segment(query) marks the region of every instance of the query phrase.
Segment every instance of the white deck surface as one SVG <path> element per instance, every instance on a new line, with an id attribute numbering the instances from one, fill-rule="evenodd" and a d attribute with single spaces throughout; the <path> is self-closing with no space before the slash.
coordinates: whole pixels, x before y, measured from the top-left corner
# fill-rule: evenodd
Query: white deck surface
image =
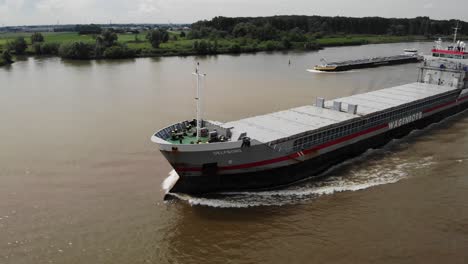
<path id="1" fill-rule="evenodd" d="M 241 134 L 246 132 L 248 137 L 263 142 L 267 142 L 295 135 L 296 134 L 317 129 L 348 120 L 388 109 L 450 91 L 456 89 L 455 87 L 439 86 L 431 84 L 417 83 L 413 83 L 404 85 L 331 100 L 325 102 L 325 108 L 320 108 L 312 105 L 299 107 L 278 112 L 247 118 L 241 120 L 224 123 L 222 126 L 227 128 L 232 127 L 232 139 L 236 141 Z M 346 112 L 349 103 L 358 105 L 357 112 L 357 116 Z M 342 102 L 341 111 L 332 110 L 334 101 Z"/>
<path id="2" fill-rule="evenodd" d="M 331 101 L 327 101 L 325 104 L 326 107 L 332 107 L 334 101 L 342 102 L 342 111 L 348 108 L 348 104 L 354 104 L 358 105 L 357 115 L 366 115 L 381 111 L 415 101 L 433 96 L 438 94 L 447 92 L 455 89 L 455 87 L 444 86 L 440 86 L 432 84 L 416 83 L 408 84 L 384 89 L 356 95 L 335 99 Z"/>

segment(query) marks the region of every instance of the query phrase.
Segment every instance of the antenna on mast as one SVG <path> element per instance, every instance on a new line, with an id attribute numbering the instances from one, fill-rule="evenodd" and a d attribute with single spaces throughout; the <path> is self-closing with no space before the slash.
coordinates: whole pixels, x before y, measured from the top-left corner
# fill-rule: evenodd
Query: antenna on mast
<path id="1" fill-rule="evenodd" d="M 202 122 L 201 118 L 201 104 L 202 102 L 201 97 L 202 93 L 201 92 L 200 77 L 204 77 L 207 75 L 205 74 L 200 73 L 199 68 L 199 62 L 197 62 L 196 68 L 194 73 L 193 74 L 197 76 L 197 84 L 196 99 L 195 97 L 196 103 L 196 121 L 197 125 L 196 130 L 196 141 L 198 142 L 199 139 Z"/>
<path id="2" fill-rule="evenodd" d="M 459 28 L 460 30 L 459 25 L 459 21 L 457 21 L 457 26 L 453 29 L 455 30 L 454 35 L 454 39 L 453 43 L 456 43 L 457 39 L 457 35 Z"/>

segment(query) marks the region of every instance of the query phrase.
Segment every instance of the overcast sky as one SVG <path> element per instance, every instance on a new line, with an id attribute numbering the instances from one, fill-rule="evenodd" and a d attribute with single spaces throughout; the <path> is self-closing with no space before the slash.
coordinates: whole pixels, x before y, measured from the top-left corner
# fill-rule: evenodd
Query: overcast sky
<path id="1" fill-rule="evenodd" d="M 216 16 L 263 16 L 296 14 L 301 15 L 352 16 L 356 17 L 367 16 L 403 17 L 429 16 L 435 19 L 460 19 L 468 22 L 468 0 L 447 0 L 443 1 L 423 0 L 0 0 L 0 25 L 10 26 L 15 25 L 54 24 L 99 23 L 160 23 L 191 23 L 203 19 L 210 19 Z"/>

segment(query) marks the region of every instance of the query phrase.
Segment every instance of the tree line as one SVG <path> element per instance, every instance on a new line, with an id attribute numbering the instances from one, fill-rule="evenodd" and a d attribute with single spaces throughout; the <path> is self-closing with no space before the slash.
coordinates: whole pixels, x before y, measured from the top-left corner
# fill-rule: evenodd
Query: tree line
<path id="1" fill-rule="evenodd" d="M 32 53 L 39 55 L 58 55 L 64 58 L 75 59 L 81 59 L 106 58 L 110 59 L 131 58 L 136 56 L 136 50 L 130 48 L 124 43 L 118 42 L 118 34 L 112 29 L 99 30 L 100 34 L 98 35 L 93 34 L 95 42 L 65 42 L 60 44 L 52 42 L 44 42 L 44 36 L 40 33 L 33 33 L 30 38 Z M 2 55 L 6 61 L 7 58 L 11 59 L 11 53 L 21 55 L 27 53 L 28 45 L 25 37 L 19 37 L 7 43 Z M 146 38 L 153 48 L 157 49 L 163 43 L 169 41 L 169 33 L 163 29 L 156 29 L 148 32 Z M 135 41 L 139 42 L 137 35 L 135 35 Z"/>
<path id="2" fill-rule="evenodd" d="M 372 17 L 357 18 L 347 17 L 295 16 L 273 16 L 269 17 L 218 17 L 193 23 L 190 31 L 170 34 L 166 28 L 153 29 L 146 32 L 146 40 L 150 45 L 129 45 L 133 48 L 128 47 L 126 43 L 143 43 L 135 33 L 135 41 L 118 42 L 119 31 L 112 29 L 104 29 L 97 25 L 78 25 L 73 29 L 80 34 L 92 35 L 92 41 L 86 41 L 55 43 L 46 41 L 41 33 L 35 33 L 30 36 L 30 47 L 24 37 L 20 37 L 8 42 L 0 57 L 3 62 L 11 61 L 12 54 L 19 55 L 24 53 L 42 55 L 58 55 L 64 58 L 79 59 L 108 58 L 113 59 L 143 56 L 179 55 L 233 53 L 281 50 L 291 49 L 314 50 L 327 46 L 367 44 L 374 35 L 384 38 L 397 40 L 406 38 L 406 36 L 423 36 L 430 38 L 437 36 L 447 36 L 453 34 L 453 28 L 458 22 L 454 20 L 433 20 L 428 17 L 419 17 L 408 19 Z M 460 21 L 461 34 L 468 36 L 468 23 Z M 161 49 L 161 43 L 172 42 Z"/>
<path id="3" fill-rule="evenodd" d="M 210 37 L 214 38 L 237 37 L 248 37 L 263 40 L 277 40 L 285 37 L 285 34 L 293 34 L 292 38 L 299 38 L 305 34 L 314 34 L 318 37 L 325 35 L 340 34 L 359 34 L 382 35 L 394 35 L 398 36 L 411 35 L 420 35 L 428 37 L 438 35 L 449 35 L 453 33 L 453 27 L 457 24 L 457 20 L 433 20 L 428 17 L 402 18 L 364 17 L 363 18 L 341 17 L 306 16 L 273 16 L 269 17 L 216 17 L 210 20 L 198 21 L 192 25 L 191 38 L 203 38 Z M 468 36 L 468 23 L 460 21 L 461 33 Z"/>

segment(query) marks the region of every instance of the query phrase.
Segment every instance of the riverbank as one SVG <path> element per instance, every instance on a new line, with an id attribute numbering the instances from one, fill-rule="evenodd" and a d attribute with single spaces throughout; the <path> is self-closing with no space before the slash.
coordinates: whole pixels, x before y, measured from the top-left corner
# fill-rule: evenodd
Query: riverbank
<path id="1" fill-rule="evenodd" d="M 137 57 L 174 56 L 180 56 L 216 54 L 233 54 L 250 53 L 266 51 L 311 50 L 319 50 L 328 47 L 353 46 L 371 44 L 397 43 L 406 42 L 427 41 L 431 40 L 422 36 L 410 36 L 360 35 L 352 35 L 350 36 L 329 36 L 318 39 L 301 42 L 292 42 L 286 45 L 284 42 L 271 40 L 267 41 L 259 41 L 254 39 L 242 38 L 224 39 L 216 40 L 202 39 L 182 40 L 161 44 L 161 48 L 152 50 L 150 46 L 129 44 L 130 48 L 142 49 L 137 53 Z M 212 46 L 216 46 L 216 50 L 202 49 L 197 49 L 193 47 L 202 42 Z"/>
<path id="2" fill-rule="evenodd" d="M 10 65 L 14 63 L 15 62 L 11 60 L 9 61 L 6 60 L 1 57 L 1 53 L 0 56 L 0 66 L 5 66 Z"/>
<path id="3" fill-rule="evenodd" d="M 196 39 L 188 38 L 186 34 L 181 32 L 169 32 L 169 41 L 160 44 L 159 48 L 153 48 L 150 42 L 146 40 L 146 36 L 147 32 L 142 32 L 138 34 L 117 34 L 117 42 L 121 47 L 125 47 L 125 53 L 121 56 L 116 56 L 115 54 L 105 53 L 99 56 L 91 54 L 83 59 L 106 59 L 148 57 L 177 56 L 228 54 L 235 54 L 268 51 L 291 50 L 318 50 L 326 47 L 347 46 L 363 45 L 368 44 L 391 43 L 419 41 L 425 41 L 430 40 L 425 36 L 401 36 L 379 35 L 332 35 L 326 36 L 306 35 L 304 39 L 306 41 L 295 42 L 272 40 L 263 41 L 244 37 L 236 38 L 202 38 Z M 6 49 L 7 43 L 11 42 L 18 38 L 25 38 L 27 45 L 24 55 L 32 55 L 36 56 L 45 55 L 49 55 L 60 56 L 59 51 L 59 47 L 76 43 L 83 43 L 90 46 L 96 43 L 96 35 L 81 35 L 77 33 L 69 32 L 49 32 L 41 34 L 44 36 L 44 41 L 40 43 L 32 44 L 30 38 L 31 34 L 23 33 L 16 33 L 0 34 L 0 50 Z M 0 66 L 7 64 L 0 62 Z"/>

